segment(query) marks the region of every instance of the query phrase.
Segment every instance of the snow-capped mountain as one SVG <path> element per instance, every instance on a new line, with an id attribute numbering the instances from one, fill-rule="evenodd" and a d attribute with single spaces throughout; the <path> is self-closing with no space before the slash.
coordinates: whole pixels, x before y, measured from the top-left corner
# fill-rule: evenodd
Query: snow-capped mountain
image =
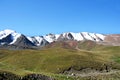
<path id="1" fill-rule="evenodd" d="M 21 35 L 20 33 L 16 33 L 16 32 L 12 30 L 7 29 L 3 31 L 0 31 L 0 44 L 3 44 L 1 45 L 6 44 L 14 44 Z"/>
<path id="2" fill-rule="evenodd" d="M 30 40 L 34 45 L 39 46 L 44 46 L 49 43 L 48 41 L 41 36 L 36 36 L 32 37 L 27 37 L 29 41 Z"/>
<path id="3" fill-rule="evenodd" d="M 72 40 L 81 41 L 85 40 L 89 40 L 93 41 L 98 42 L 104 41 L 105 35 L 101 34 L 93 33 L 84 32 L 76 33 L 71 32 L 60 34 L 49 34 L 42 36 L 34 36 L 32 37 L 26 36 L 20 33 L 15 32 L 17 31 L 7 29 L 6 30 L 0 31 L 0 45 L 11 45 L 26 46 L 24 47 L 29 46 L 44 46 L 52 42 L 57 41 Z"/>
<path id="4" fill-rule="evenodd" d="M 68 33 L 64 33 L 60 35 L 57 39 L 58 40 L 78 40 L 76 41 L 88 40 L 97 41 L 95 42 L 103 41 L 105 37 L 106 36 L 102 34 L 90 33 L 86 32 L 76 33 L 70 32 Z"/>

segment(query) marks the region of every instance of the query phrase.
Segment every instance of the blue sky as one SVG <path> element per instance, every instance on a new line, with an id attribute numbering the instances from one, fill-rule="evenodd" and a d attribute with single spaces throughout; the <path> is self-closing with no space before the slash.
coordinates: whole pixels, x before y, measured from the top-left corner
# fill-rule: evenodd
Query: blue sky
<path id="1" fill-rule="evenodd" d="M 48 33 L 54 33 L 73 32 L 93 32 L 106 34 L 113 33 L 120 33 L 120 0 L 0 0 L 0 30 L 8 29 L 12 29 L 17 31 L 26 35 L 44 35 Z"/>

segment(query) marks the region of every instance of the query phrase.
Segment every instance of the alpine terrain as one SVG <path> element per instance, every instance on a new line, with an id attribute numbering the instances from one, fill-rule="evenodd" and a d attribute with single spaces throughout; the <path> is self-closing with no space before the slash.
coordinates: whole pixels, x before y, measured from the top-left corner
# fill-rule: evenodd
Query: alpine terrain
<path id="1" fill-rule="evenodd" d="M 3 47 L 7 45 L 8 46 L 13 46 L 17 48 L 19 47 L 20 49 L 20 47 L 23 48 L 29 48 L 38 47 L 42 47 L 50 43 L 57 41 L 65 41 L 69 40 L 82 41 L 90 40 L 92 41 L 106 45 L 119 45 L 120 37 L 119 33 L 118 35 L 116 34 L 117 35 L 112 34 L 114 35 L 107 35 L 95 33 L 91 33 L 85 32 L 75 33 L 71 32 L 59 34 L 49 34 L 42 36 L 34 36 L 32 37 L 26 36 L 23 34 L 15 32 L 17 31 L 7 29 L 6 30 L 0 31 L 0 46 Z"/>
<path id="2" fill-rule="evenodd" d="M 6 30 L 0 31 L 0 80 L 119 80 L 120 78 L 120 34 L 102 34 L 96 33 L 82 32 L 76 33 L 70 32 L 59 34 L 49 34 L 41 36 L 27 36 L 21 33 L 17 33 L 16 31 L 7 29 Z"/>

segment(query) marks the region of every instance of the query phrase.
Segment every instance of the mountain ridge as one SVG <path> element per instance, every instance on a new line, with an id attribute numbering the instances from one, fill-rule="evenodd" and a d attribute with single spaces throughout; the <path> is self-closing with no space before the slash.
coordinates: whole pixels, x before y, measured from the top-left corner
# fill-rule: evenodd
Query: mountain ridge
<path id="1" fill-rule="evenodd" d="M 46 35 L 40 36 L 36 36 L 30 37 L 25 35 L 21 33 L 17 33 L 16 31 L 9 29 L 5 29 L 7 30 L 0 31 L 0 46 L 7 45 L 13 45 L 27 47 L 33 47 L 31 46 L 41 47 L 46 45 L 55 41 L 64 41 L 68 40 L 83 41 L 89 40 L 99 43 L 107 42 L 111 43 L 113 41 L 118 41 L 119 43 L 120 35 L 117 35 L 117 38 L 116 35 L 112 35 L 112 37 L 110 36 L 111 35 L 106 35 L 97 33 L 81 32 L 78 33 L 70 32 L 59 34 L 51 34 L 51 33 Z M 110 38 L 114 38 L 112 39 Z"/>

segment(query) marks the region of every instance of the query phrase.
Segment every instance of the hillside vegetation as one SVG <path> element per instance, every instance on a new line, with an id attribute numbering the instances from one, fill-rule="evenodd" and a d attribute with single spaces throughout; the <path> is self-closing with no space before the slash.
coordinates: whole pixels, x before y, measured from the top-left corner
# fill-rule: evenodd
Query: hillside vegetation
<path id="1" fill-rule="evenodd" d="M 0 50 L 0 70 L 5 71 L 11 72 L 17 75 L 21 76 L 25 76 L 25 75 L 34 73 L 37 74 L 41 74 L 49 76 L 58 80 L 77 80 L 75 79 L 82 80 L 99 80 L 103 79 L 104 80 L 115 79 L 115 80 L 120 78 L 120 71 L 119 73 L 120 67 L 120 46 L 108 46 L 98 45 L 94 43 L 88 42 L 81 42 L 77 44 L 77 50 L 75 45 L 75 47 L 72 47 L 68 44 L 60 42 L 57 43 L 54 43 L 45 47 L 40 50 L 6 50 L 4 49 Z M 105 74 L 106 75 L 101 74 L 89 76 L 79 76 L 71 75 L 70 71 L 71 72 L 72 70 L 72 73 L 81 72 L 80 74 L 85 73 L 87 73 L 95 71 L 100 73 L 101 72 Z M 113 70 L 113 74 L 112 72 Z M 109 73 L 111 74 L 108 74 Z"/>

